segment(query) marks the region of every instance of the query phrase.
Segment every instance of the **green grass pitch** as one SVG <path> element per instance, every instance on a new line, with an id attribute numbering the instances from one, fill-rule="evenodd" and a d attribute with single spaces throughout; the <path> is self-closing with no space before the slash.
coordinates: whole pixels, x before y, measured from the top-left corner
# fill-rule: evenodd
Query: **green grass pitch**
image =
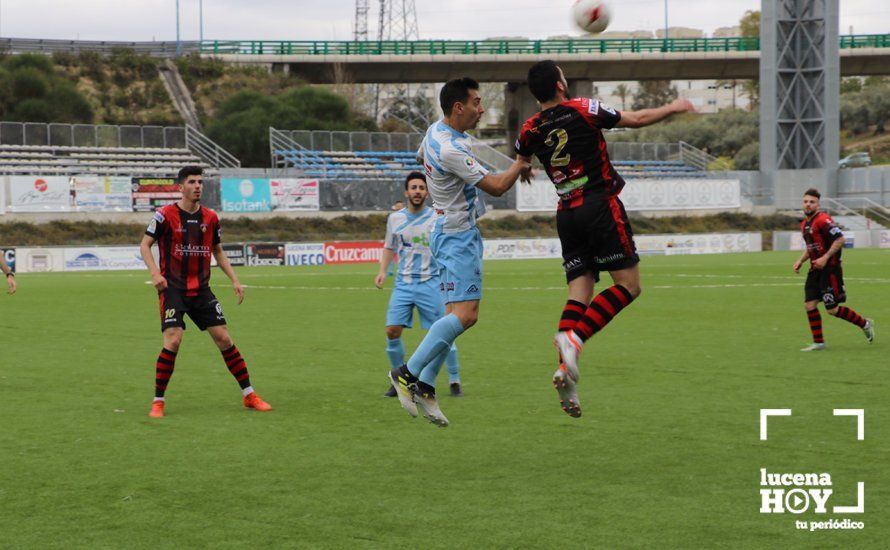
<path id="1" fill-rule="evenodd" d="M 276 408 L 267 415 L 242 409 L 238 389 L 208 336 L 189 326 L 169 389 L 166 419 L 147 418 L 153 391 L 154 361 L 161 346 L 156 297 L 145 272 L 21 275 L 19 295 L 0 300 L 3 347 L 0 447 L 0 546 L 41 548 L 272 547 L 554 548 L 885 547 L 890 530 L 890 399 L 890 251 L 848 250 L 844 257 L 849 306 L 877 321 L 877 340 L 869 346 L 858 328 L 823 314 L 829 351 L 812 355 L 797 351 L 811 340 L 802 304 L 804 275 L 792 274 L 795 253 L 643 258 L 643 296 L 589 343 L 581 358 L 583 418 L 575 420 L 562 413 L 550 381 L 556 357 L 551 341 L 566 294 L 559 261 L 487 262 L 480 323 L 458 340 L 465 398 L 442 397 L 442 408 L 453 424 L 445 430 L 406 415 L 395 400 L 382 399 L 387 369 L 383 329 L 388 292 L 371 288 L 376 265 L 240 269 L 239 276 L 249 288 L 245 303 L 238 307 L 222 273 L 214 271 L 213 281 L 258 392 Z M 760 515 L 759 468 L 774 472 L 831 472 L 836 496 L 829 504 L 854 505 L 856 481 L 865 481 L 865 515 Z M 865 521 L 863 531 L 802 532 L 793 523 L 835 517 Z M 792 408 L 794 416 L 770 421 L 769 441 L 759 441 L 759 408 Z M 832 417 L 832 408 L 865 408 L 865 441 L 856 441 L 855 419 Z M 405 333 L 409 354 L 423 333 L 417 327 Z"/>

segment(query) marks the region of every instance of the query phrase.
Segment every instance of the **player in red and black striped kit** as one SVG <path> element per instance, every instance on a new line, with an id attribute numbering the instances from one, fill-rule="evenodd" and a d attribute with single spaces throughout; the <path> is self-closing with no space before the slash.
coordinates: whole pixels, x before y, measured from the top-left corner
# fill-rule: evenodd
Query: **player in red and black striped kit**
<path id="1" fill-rule="evenodd" d="M 874 321 L 863 317 L 850 308 L 841 305 L 846 299 L 841 260 L 842 249 L 845 242 L 842 230 L 837 226 L 828 213 L 820 210 L 821 193 L 815 189 L 809 189 L 804 193 L 803 203 L 804 219 L 801 223 L 801 229 L 806 248 L 801 256 L 792 267 L 797 274 L 804 262 L 809 259 L 811 265 L 805 285 L 805 306 L 813 339 L 813 343 L 800 351 L 820 351 L 826 349 L 818 306 L 819 301 L 824 303 L 826 311 L 831 315 L 847 321 L 861 328 L 870 344 L 874 338 Z"/>
<path id="2" fill-rule="evenodd" d="M 623 205 L 618 196 L 625 183 L 610 162 L 602 130 L 617 127 L 641 127 L 653 124 L 673 114 L 694 110 L 690 102 L 681 99 L 659 108 L 619 112 L 591 98 L 570 99 L 565 75 L 555 62 L 547 60 L 536 63 L 528 72 L 528 87 L 541 105 L 541 111 L 525 122 L 516 144 L 516 154 L 528 161 L 534 154 L 543 165 L 560 198 L 557 211 L 557 227 L 562 247 L 563 263 L 568 283 L 568 301 L 564 308 L 555 341 L 560 353 L 560 364 L 553 378 L 564 411 L 575 418 L 582 414 L 575 386 L 578 380 L 577 358 L 585 341 L 599 331 L 640 294 L 639 258 L 634 245 L 632 230 Z M 598 273 L 608 271 L 614 283 L 591 300 Z"/>
<path id="3" fill-rule="evenodd" d="M 199 204 L 203 187 L 202 169 L 196 166 L 186 166 L 180 170 L 178 177 L 182 190 L 182 198 L 175 203 L 167 205 L 156 211 L 147 229 L 140 246 L 142 257 L 151 274 L 153 283 L 159 294 L 161 327 L 164 345 L 156 362 L 155 396 L 150 413 L 151 417 L 164 417 L 165 392 L 172 374 L 185 327 L 184 316 L 188 316 L 201 331 L 206 330 L 220 350 L 228 369 L 238 382 L 242 390 L 244 406 L 260 411 L 269 411 L 272 407 L 260 398 L 252 388 L 246 363 L 230 337 L 221 305 L 209 287 L 211 255 L 215 258 L 218 264 L 231 281 L 239 304 L 243 301 L 244 291 L 223 250 L 220 239 L 220 224 L 216 212 Z M 151 245 L 158 244 L 160 266 L 156 265 L 151 252 Z"/>

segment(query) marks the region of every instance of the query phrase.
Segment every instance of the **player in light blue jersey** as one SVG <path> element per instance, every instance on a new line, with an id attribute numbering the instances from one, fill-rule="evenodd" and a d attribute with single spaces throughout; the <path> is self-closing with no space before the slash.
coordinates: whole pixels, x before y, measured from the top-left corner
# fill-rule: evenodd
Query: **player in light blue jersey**
<path id="1" fill-rule="evenodd" d="M 447 81 L 440 93 L 440 104 L 445 117 L 428 128 L 418 153 L 418 161 L 423 164 L 427 178 L 427 184 L 436 214 L 430 240 L 432 254 L 440 268 L 440 289 L 445 298 L 447 314 L 433 324 L 424 339 L 406 364 L 391 370 L 390 378 L 402 405 L 411 416 L 418 416 L 418 408 L 430 422 L 442 427 L 448 426 L 448 420 L 439 408 L 435 391 L 435 376 L 457 337 L 477 322 L 482 294 L 482 238 L 475 221 L 485 210 L 479 189 L 494 196 L 503 195 L 515 184 L 518 178 L 531 179 L 530 164 L 519 158 L 504 172 L 494 175 L 480 165 L 471 150 L 471 138 L 465 131 L 475 128 L 484 112 L 477 82 L 468 77 Z"/>
<path id="2" fill-rule="evenodd" d="M 380 263 L 380 268 L 374 282 L 377 288 L 382 288 L 389 267 L 396 255 L 398 256 L 398 267 L 386 317 L 387 354 L 393 369 L 405 364 L 405 350 L 401 335 L 404 328 L 411 328 L 413 323 L 413 309 L 417 309 L 422 327 L 427 330 L 436 321 L 445 315 L 445 305 L 440 291 L 439 269 L 429 248 L 429 234 L 435 219 L 434 210 L 424 205 L 428 195 L 424 173 L 412 172 L 405 179 L 405 190 L 408 206 L 390 214 L 388 218 L 384 248 Z M 452 344 L 445 360 L 447 366 L 451 395 L 457 397 L 462 396 L 456 345 Z M 391 386 L 386 397 L 397 397 L 396 389 Z"/>

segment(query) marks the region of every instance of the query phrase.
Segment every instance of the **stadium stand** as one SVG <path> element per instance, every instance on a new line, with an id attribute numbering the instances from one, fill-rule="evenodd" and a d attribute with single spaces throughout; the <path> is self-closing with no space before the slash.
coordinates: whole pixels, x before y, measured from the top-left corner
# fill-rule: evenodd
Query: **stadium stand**
<path id="1" fill-rule="evenodd" d="M 307 177 L 332 180 L 372 180 L 404 177 L 409 171 L 422 169 L 415 159 L 416 150 L 422 136 L 418 134 L 387 134 L 331 132 L 289 132 L 270 129 L 270 139 L 273 166 L 297 169 Z M 619 142 L 609 145 L 613 163 L 623 176 L 637 178 L 690 178 L 705 177 L 708 159 L 701 156 L 706 154 L 685 144 L 655 144 Z M 380 146 L 380 150 L 366 149 L 374 145 Z"/>
<path id="2" fill-rule="evenodd" d="M 218 168 L 241 166 L 237 160 L 194 129 L 187 127 L 108 126 L 22 123 L 2 122 L 0 126 L 0 175 L 66 175 L 85 174 L 108 175 L 132 175 L 166 177 L 173 175 L 185 164 L 201 165 L 210 173 L 215 173 Z"/>

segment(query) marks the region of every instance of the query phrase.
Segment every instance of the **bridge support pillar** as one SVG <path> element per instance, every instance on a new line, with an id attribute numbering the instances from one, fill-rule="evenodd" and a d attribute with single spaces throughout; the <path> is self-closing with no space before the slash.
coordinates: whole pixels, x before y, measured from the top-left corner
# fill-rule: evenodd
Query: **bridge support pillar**
<path id="1" fill-rule="evenodd" d="M 505 86 L 505 118 L 506 138 L 511 147 L 517 138 L 520 130 L 526 120 L 539 110 L 539 104 L 529 90 L 527 83 L 523 82 L 508 82 Z M 593 82 L 586 80 L 569 80 L 569 93 L 571 97 L 591 97 L 593 89 Z"/>
<path id="2" fill-rule="evenodd" d="M 808 187 L 816 187 L 829 197 L 837 195 L 839 145 L 839 96 L 840 74 L 839 39 L 839 0 L 812 0 L 805 2 L 794 0 L 762 0 L 760 39 L 760 169 L 763 182 L 775 189 L 776 206 L 786 208 L 799 206 L 801 193 Z"/>

